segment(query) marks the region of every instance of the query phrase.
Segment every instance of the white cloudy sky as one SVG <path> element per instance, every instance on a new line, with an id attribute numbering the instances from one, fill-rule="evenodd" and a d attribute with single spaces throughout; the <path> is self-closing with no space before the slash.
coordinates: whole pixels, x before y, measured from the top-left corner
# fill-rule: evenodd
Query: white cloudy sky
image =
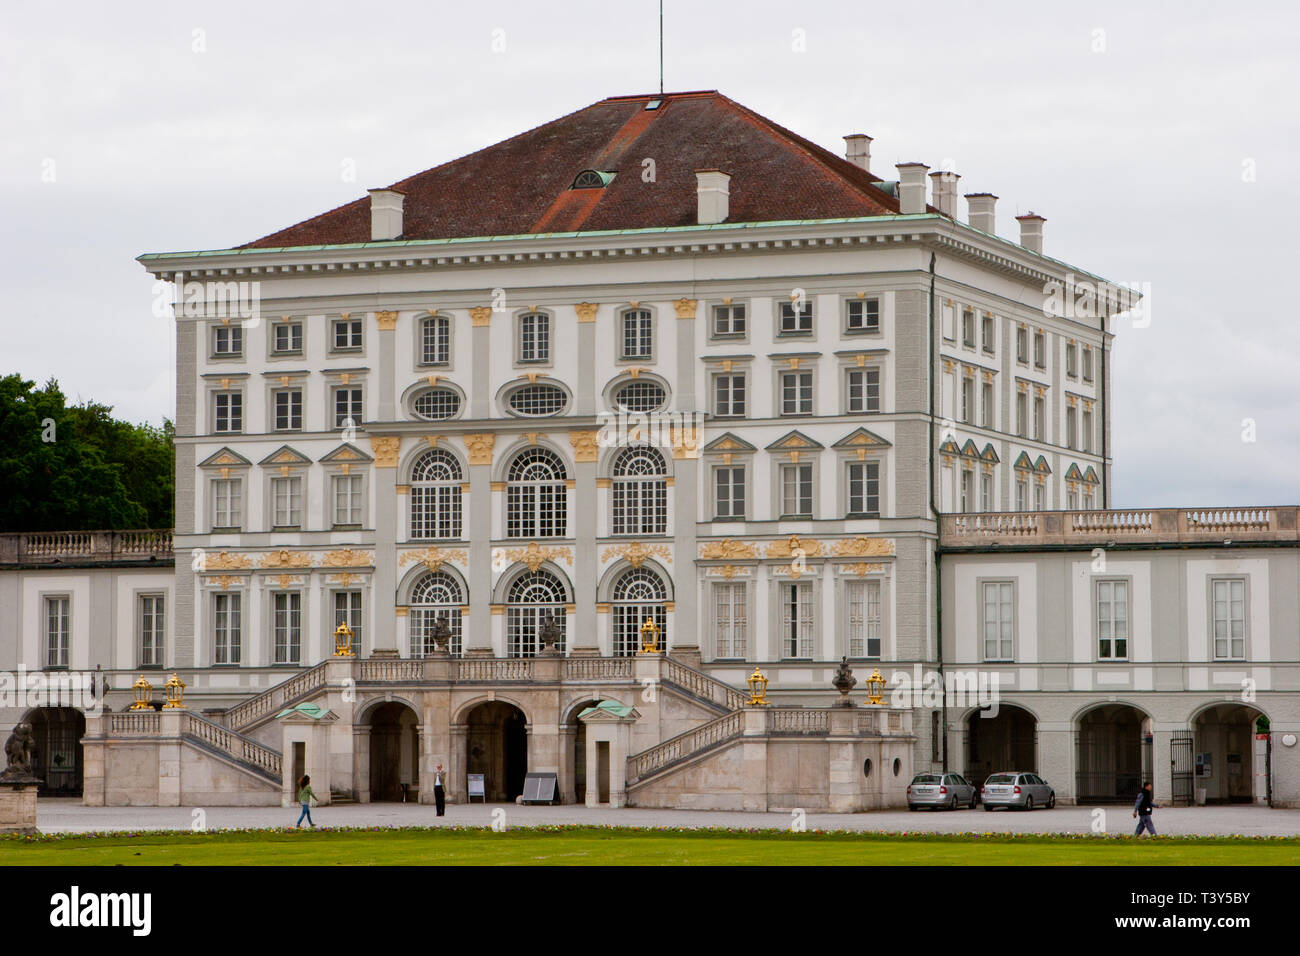
<path id="1" fill-rule="evenodd" d="M 1116 506 L 1295 503 L 1300 437 L 1295 411 L 1300 338 L 1289 292 L 1297 245 L 1290 215 L 1300 197 L 1296 158 L 1300 72 L 1294 47 L 1300 9 L 1291 3 L 1124 2 L 1079 4 L 935 2 L 921 7 L 822 1 L 666 2 L 666 85 L 669 90 L 716 89 L 838 152 L 845 132 L 870 133 L 876 170 L 901 161 L 954 162 L 963 190 L 1000 195 L 998 231 L 1014 238 L 1016 213 L 1031 208 L 1047 217 L 1046 252 L 1113 279 L 1150 284 L 1151 327 L 1120 329 L 1114 354 Z M 172 414 L 171 329 L 150 314 L 150 281 L 133 259 L 142 252 L 225 247 L 254 238 L 609 95 L 652 91 L 658 85 L 656 0 L 451 3 L 80 2 L 7 6 L 0 28 L 0 285 L 7 299 L 0 367 L 41 381 L 53 374 L 72 396 L 111 403 L 124 418 L 155 421 Z M 1241 441 L 1246 418 L 1256 421 L 1257 441 Z M 356 162 L 357 182 L 342 181 L 343 161 Z M 806 36 L 806 52 L 793 50 L 796 29 Z M 207 50 L 194 52 L 196 29 Z"/>

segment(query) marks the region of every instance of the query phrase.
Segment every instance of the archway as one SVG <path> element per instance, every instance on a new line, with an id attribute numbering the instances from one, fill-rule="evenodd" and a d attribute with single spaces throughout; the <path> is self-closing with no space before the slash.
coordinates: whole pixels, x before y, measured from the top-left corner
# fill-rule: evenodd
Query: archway
<path id="1" fill-rule="evenodd" d="M 1195 775 L 1193 784 L 1196 790 L 1204 790 L 1206 803 L 1215 804 L 1267 802 L 1269 794 L 1267 737 L 1257 740 L 1255 735 L 1268 733 L 1268 720 L 1257 708 L 1234 702 L 1226 702 L 1206 708 L 1197 717 L 1194 724 Z"/>
<path id="2" fill-rule="evenodd" d="M 1037 772 L 1037 720 L 1032 714 L 1020 707 L 1001 704 L 995 716 L 986 716 L 987 712 L 979 709 L 973 710 L 966 721 L 965 777 L 977 786 L 982 786 L 989 775 L 1002 771 Z"/>
<path id="3" fill-rule="evenodd" d="M 1126 802 L 1134 801 L 1144 781 L 1152 779 L 1152 739 L 1150 718 L 1136 707 L 1126 704 L 1106 704 L 1094 708 L 1080 716 L 1076 733 L 1076 801 L 1081 803 Z"/>
<path id="4" fill-rule="evenodd" d="M 40 796 L 81 796 L 83 792 L 83 755 L 82 738 L 85 733 L 85 718 L 83 712 L 71 707 L 40 707 L 29 711 L 22 721 L 32 725 L 33 739 L 33 774 L 43 780 L 37 791 Z"/>
<path id="5" fill-rule="evenodd" d="M 488 801 L 512 801 L 522 793 L 528 766 L 526 717 L 520 709 L 502 701 L 489 701 L 476 706 L 466 717 L 466 773 L 484 774 L 485 795 Z"/>
<path id="6" fill-rule="evenodd" d="M 579 714 L 600 702 L 595 698 L 575 704 L 572 708 L 568 719 L 569 736 L 572 741 L 572 770 L 574 785 L 574 801 L 580 805 L 585 802 L 586 792 L 586 726 L 579 718 Z"/>
<path id="7" fill-rule="evenodd" d="M 417 715 L 408 705 L 398 702 L 388 702 L 378 706 L 370 713 L 369 756 L 370 798 L 371 802 L 384 801 L 418 800 L 419 776 L 419 732 Z"/>

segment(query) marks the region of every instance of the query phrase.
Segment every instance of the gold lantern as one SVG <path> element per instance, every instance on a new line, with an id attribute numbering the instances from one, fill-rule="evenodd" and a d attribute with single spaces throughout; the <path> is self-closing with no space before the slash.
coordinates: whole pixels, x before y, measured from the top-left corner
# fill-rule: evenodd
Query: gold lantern
<path id="1" fill-rule="evenodd" d="M 887 682 L 879 672 L 877 668 L 873 668 L 873 672 L 865 681 L 866 687 L 868 694 L 868 704 L 873 705 L 879 705 L 883 704 L 882 696 L 884 692 Z"/>
<path id="2" fill-rule="evenodd" d="M 177 709 L 184 708 L 183 694 L 186 684 L 180 680 L 177 674 L 173 673 L 164 686 L 166 698 L 163 709 Z"/>
<path id="3" fill-rule="evenodd" d="M 640 628 L 642 640 L 642 645 L 641 649 L 643 653 L 656 653 L 658 650 L 658 636 L 661 629 L 651 618 L 647 618 Z"/>
<path id="4" fill-rule="evenodd" d="M 336 644 L 334 654 L 335 657 L 349 657 L 354 656 L 354 652 L 352 648 L 352 641 L 353 631 L 345 620 L 336 628 L 334 635 Z"/>
<path id="5" fill-rule="evenodd" d="M 135 699 L 129 710 L 145 710 L 152 709 L 150 699 L 153 687 L 142 674 L 132 686 L 133 694 Z"/>
<path id="6" fill-rule="evenodd" d="M 749 706 L 767 706 L 771 703 L 766 699 L 766 690 L 770 681 L 760 669 L 756 667 L 752 675 L 746 680 L 750 690 Z"/>

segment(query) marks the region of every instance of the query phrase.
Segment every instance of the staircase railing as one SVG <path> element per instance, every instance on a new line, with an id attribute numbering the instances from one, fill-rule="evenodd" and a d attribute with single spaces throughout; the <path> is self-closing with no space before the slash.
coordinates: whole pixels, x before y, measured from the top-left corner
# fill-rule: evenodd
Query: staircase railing
<path id="1" fill-rule="evenodd" d="M 670 657 L 666 661 L 666 680 L 697 696 L 714 703 L 730 711 L 735 711 L 745 707 L 749 696 L 735 688 L 705 673 Z"/>
<path id="2" fill-rule="evenodd" d="M 196 738 L 240 762 L 251 765 L 278 781 L 282 778 L 282 754 L 253 739 L 238 733 L 191 712 L 186 712 L 182 724 L 182 734 Z"/>
<path id="3" fill-rule="evenodd" d="M 741 735 L 743 730 L 744 714 L 738 710 L 719 717 L 628 758 L 627 775 L 629 785 L 656 772 Z"/>
<path id="4" fill-rule="evenodd" d="M 326 682 L 326 661 L 321 662 L 313 667 L 282 682 L 255 696 L 238 703 L 225 713 L 227 725 L 235 731 L 246 730 L 268 719 L 281 709 L 296 702 L 324 686 Z"/>

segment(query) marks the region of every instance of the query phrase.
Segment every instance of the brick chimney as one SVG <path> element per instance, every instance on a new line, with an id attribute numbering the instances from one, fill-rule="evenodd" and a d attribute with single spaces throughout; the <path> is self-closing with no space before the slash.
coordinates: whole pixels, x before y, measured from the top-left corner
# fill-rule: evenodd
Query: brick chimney
<path id="1" fill-rule="evenodd" d="M 404 193 L 390 189 L 370 189 L 371 231 L 371 240 L 390 240 L 399 238 L 403 231 L 403 213 Z"/>
<path id="2" fill-rule="evenodd" d="M 729 215 L 729 188 L 730 174 L 714 169 L 695 170 L 697 181 L 697 222 L 702 225 L 723 223 Z"/>
<path id="3" fill-rule="evenodd" d="M 900 212 L 905 215 L 924 214 L 926 210 L 925 191 L 925 178 L 929 167 L 921 163 L 904 163 L 896 165 L 899 175 L 899 192 Z"/>
<path id="4" fill-rule="evenodd" d="M 1041 255 L 1043 250 L 1043 223 L 1047 220 L 1031 211 L 1025 215 L 1016 217 L 1020 225 L 1020 244 L 1028 250 Z"/>
<path id="5" fill-rule="evenodd" d="M 989 234 L 995 234 L 995 206 L 998 196 L 988 193 L 965 194 L 968 204 L 968 223 L 974 228 Z"/>
<path id="6" fill-rule="evenodd" d="M 863 170 L 870 172 L 870 146 L 873 141 L 872 137 L 862 134 L 851 134 L 843 137 L 846 144 L 845 158 Z"/>
<path id="7" fill-rule="evenodd" d="M 932 190 L 932 197 L 931 204 L 945 215 L 951 218 L 956 218 L 957 196 L 957 182 L 961 176 L 951 171 L 941 170 L 929 174 Z"/>

